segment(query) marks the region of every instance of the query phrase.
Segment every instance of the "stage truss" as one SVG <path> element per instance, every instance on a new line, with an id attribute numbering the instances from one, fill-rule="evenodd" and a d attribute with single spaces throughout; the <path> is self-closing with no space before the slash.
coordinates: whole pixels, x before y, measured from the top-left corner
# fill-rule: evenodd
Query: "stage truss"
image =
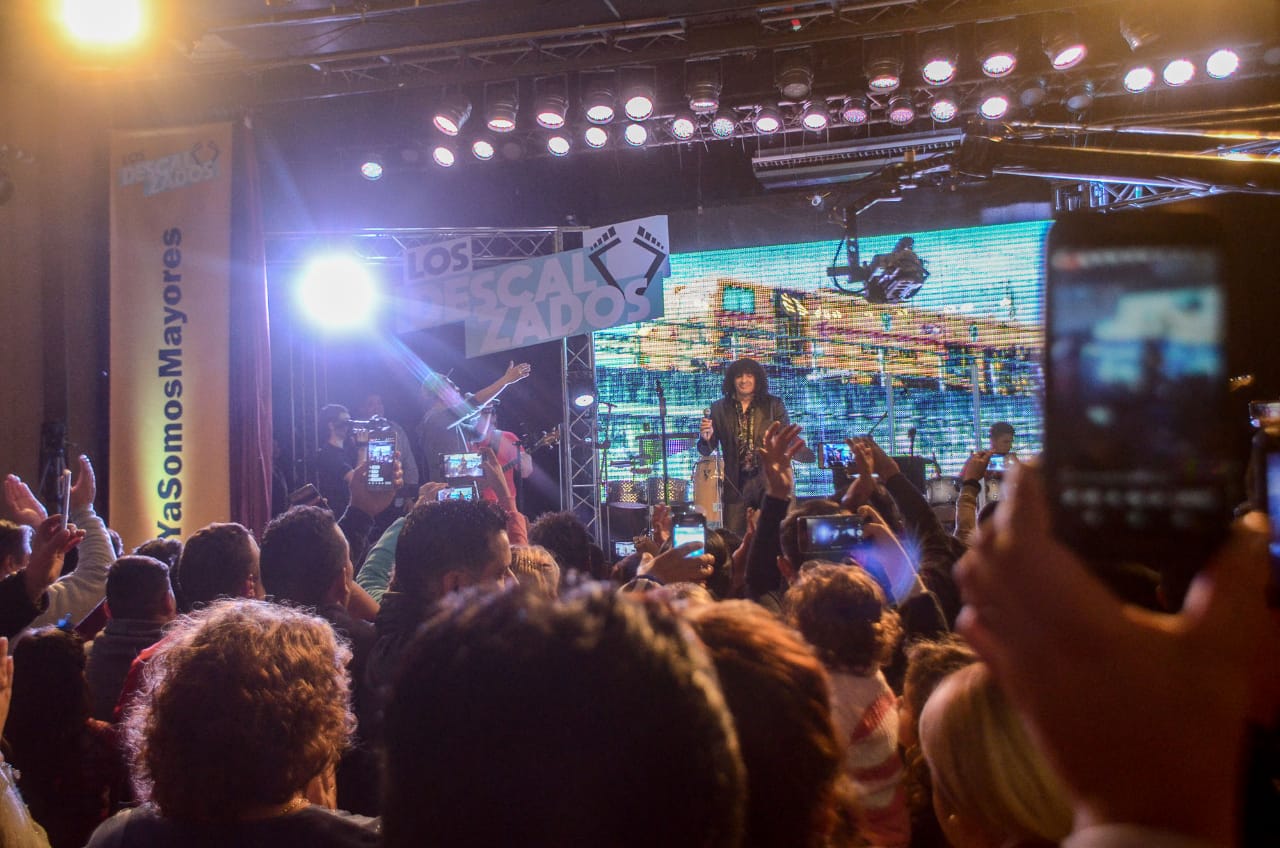
<path id="1" fill-rule="evenodd" d="M 565 250 L 566 234 L 580 234 L 581 227 L 511 228 L 424 228 L 266 233 L 264 238 L 267 267 L 301 266 L 323 252 L 342 250 L 373 266 L 403 266 L 405 251 L 425 245 L 464 238 L 471 239 L 473 264 L 482 267 L 547 255 Z M 581 335 L 564 340 L 561 351 L 562 417 L 560 507 L 574 512 L 597 541 L 601 539 L 599 468 L 596 439 L 597 426 L 595 405 L 581 411 L 573 407 L 568 397 L 567 381 L 571 373 L 583 371 L 594 374 L 594 347 L 591 335 Z M 323 363 L 319 363 L 315 343 L 298 352 L 289 339 L 290 409 L 293 456 L 302 458 L 304 480 L 319 446 L 315 442 L 315 416 L 318 409 L 318 383 L 323 377 Z"/>

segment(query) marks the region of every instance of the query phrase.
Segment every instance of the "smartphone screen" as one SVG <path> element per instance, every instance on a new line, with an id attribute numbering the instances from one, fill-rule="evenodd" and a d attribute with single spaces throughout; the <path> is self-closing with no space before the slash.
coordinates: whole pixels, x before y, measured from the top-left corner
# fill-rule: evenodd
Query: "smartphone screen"
<path id="1" fill-rule="evenodd" d="M 467 486 L 450 487 L 440 490 L 437 494 L 437 501 L 460 500 L 470 501 L 475 499 L 476 495 L 474 485 L 465 485 Z"/>
<path id="2" fill-rule="evenodd" d="M 990 456 L 986 471 L 993 473 L 1003 473 L 1006 469 L 1006 454 L 994 454 Z"/>
<path id="3" fill-rule="evenodd" d="M 1270 518 L 1269 560 L 1270 570 L 1270 582 L 1268 588 L 1268 603 L 1271 608 L 1280 608 L 1280 449 L 1266 452 L 1264 462 L 1265 470 L 1266 510 Z"/>
<path id="4" fill-rule="evenodd" d="M 850 465 L 854 461 L 851 448 L 847 444 L 837 443 L 824 443 L 822 447 L 821 455 L 823 469 L 843 465 Z"/>
<path id="5" fill-rule="evenodd" d="M 705 523 L 700 516 L 686 517 L 677 518 L 673 526 L 673 547 L 678 547 L 689 542 L 697 542 L 701 545 L 705 546 Z M 703 550 L 694 551 L 694 555 L 700 554 Z"/>
<path id="6" fill-rule="evenodd" d="M 824 559 L 838 562 L 853 555 L 854 550 L 865 542 L 863 520 L 859 515 L 843 515 L 809 516 L 804 518 L 807 545 L 805 549 L 805 556 L 814 559 Z"/>
<path id="7" fill-rule="evenodd" d="M 469 477 L 478 478 L 483 476 L 482 457 L 479 453 L 442 454 L 443 477 L 450 478 Z"/>
<path id="8" fill-rule="evenodd" d="M 394 485 L 394 469 L 395 443 L 394 439 L 370 439 L 367 445 L 367 466 L 366 483 L 371 488 L 388 488 Z"/>
<path id="9" fill-rule="evenodd" d="M 1222 411 L 1227 402 L 1226 311 L 1223 260 L 1212 221 L 1198 216 L 1152 214 L 1101 216 L 1091 213 L 1087 219 L 1060 220 L 1050 232 L 1048 256 L 1045 440 L 1044 461 L 1058 535 L 1082 553 L 1101 558 L 1152 562 L 1165 557 L 1201 557 L 1224 536 L 1230 515 L 1231 454 Z"/>
<path id="10" fill-rule="evenodd" d="M 614 559 L 618 560 L 635 553 L 636 549 L 634 541 L 617 541 L 613 542 Z"/>

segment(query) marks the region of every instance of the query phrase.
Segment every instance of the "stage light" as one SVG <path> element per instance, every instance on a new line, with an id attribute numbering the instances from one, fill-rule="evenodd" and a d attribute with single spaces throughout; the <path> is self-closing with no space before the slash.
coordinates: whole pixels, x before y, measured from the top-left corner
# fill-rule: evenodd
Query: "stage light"
<path id="1" fill-rule="evenodd" d="M 1165 67 L 1162 74 L 1164 82 L 1171 87 L 1181 86 L 1191 81 L 1195 74 L 1195 66 L 1190 60 L 1182 58 L 1170 61 Z"/>
<path id="2" fill-rule="evenodd" d="M 1161 11 L 1149 4 L 1131 4 L 1122 10 L 1119 20 L 1120 33 L 1132 52 L 1136 52 L 1153 44 L 1161 39 L 1161 28 L 1158 21 Z"/>
<path id="3" fill-rule="evenodd" d="M 1043 41 L 1044 50 L 1053 68 L 1060 71 L 1067 70 L 1079 64 L 1087 55 L 1087 47 L 1081 39 L 1073 17 L 1068 15 L 1059 15 L 1046 26 Z"/>
<path id="4" fill-rule="evenodd" d="M 944 97 L 935 100 L 930 107 L 930 113 L 934 120 L 940 123 L 945 123 L 954 119 L 958 113 L 958 107 L 955 101 L 948 97 Z"/>
<path id="5" fill-rule="evenodd" d="M 897 37 L 870 39 L 864 41 L 864 69 L 870 89 L 875 92 L 886 93 L 896 90 L 901 83 L 902 61 L 901 39 Z"/>
<path id="6" fill-rule="evenodd" d="M 354 257 L 342 254 L 317 257 L 308 265 L 299 283 L 295 293 L 303 313 L 316 324 L 334 329 L 353 329 L 368 323 L 376 305 L 376 287 L 367 267 Z"/>
<path id="7" fill-rule="evenodd" d="M 607 124 L 615 118 L 615 108 L 613 95 L 609 92 L 598 89 L 588 94 L 584 100 L 584 113 L 588 120 L 595 124 Z"/>
<path id="8" fill-rule="evenodd" d="M 861 95 L 855 95 L 844 98 L 840 111 L 841 118 L 846 124 L 855 125 L 865 124 L 869 119 L 869 108 L 867 98 Z"/>
<path id="9" fill-rule="evenodd" d="M 696 114 L 705 114 L 714 113 L 719 107 L 722 87 L 720 63 L 718 60 L 686 62 L 686 94 L 690 109 Z"/>
<path id="10" fill-rule="evenodd" d="M 1149 66 L 1141 65 L 1128 70 L 1123 79 L 1123 88 L 1131 93 L 1141 93 L 1149 89 L 1154 82 L 1155 78 L 1154 72 Z"/>
<path id="11" fill-rule="evenodd" d="M 482 161 L 487 161 L 492 159 L 496 152 L 492 140 L 482 137 L 474 140 L 471 146 L 472 152 L 475 158 Z"/>
<path id="12" fill-rule="evenodd" d="M 436 164 L 442 167 L 451 167 L 455 164 L 457 156 L 456 151 L 451 144 L 441 144 L 434 146 L 432 153 L 432 157 Z"/>
<path id="13" fill-rule="evenodd" d="M 910 95 L 906 94 L 897 94 L 890 98 L 888 105 L 888 118 L 891 123 L 898 126 L 904 126 L 909 124 L 916 118 L 916 111 Z"/>
<path id="14" fill-rule="evenodd" d="M 1024 108 L 1033 108 L 1039 105 L 1047 98 L 1047 88 L 1044 78 L 1032 78 L 1022 83 L 1018 91 L 1018 101 Z"/>
<path id="15" fill-rule="evenodd" d="M 450 136 L 456 136 L 469 118 L 472 110 L 472 105 L 469 99 L 459 94 L 449 96 L 441 103 L 433 117 L 433 124 L 441 132 Z"/>
<path id="16" fill-rule="evenodd" d="M 1240 63 L 1239 56 L 1235 51 L 1223 48 L 1213 52 L 1206 61 L 1206 72 L 1211 78 L 1222 79 L 1230 76 L 1238 70 Z"/>
<path id="17" fill-rule="evenodd" d="M 1015 69 L 1017 62 L 1017 41 L 1014 21 L 997 21 L 982 26 L 978 52 L 983 73 L 990 78 L 1000 78 L 1006 76 Z"/>
<path id="18" fill-rule="evenodd" d="M 587 410 L 597 402 L 597 388 L 593 373 L 589 371 L 572 370 L 565 375 L 565 393 L 574 407 L 579 410 Z"/>
<path id="19" fill-rule="evenodd" d="M 825 100 L 814 100 L 804 103 L 801 119 L 802 126 L 809 131 L 818 132 L 825 130 L 828 126 L 830 119 Z"/>
<path id="20" fill-rule="evenodd" d="M 648 140 L 648 131 L 644 124 L 640 123 L 631 123 L 626 126 L 624 130 L 624 140 L 629 146 L 636 147 L 642 147 Z"/>
<path id="21" fill-rule="evenodd" d="M 490 130 L 500 133 L 509 133 L 515 130 L 518 110 L 518 97 L 516 85 L 512 83 L 497 87 L 492 91 L 486 90 L 486 125 Z"/>
<path id="22" fill-rule="evenodd" d="M 722 139 L 727 139 L 732 137 L 736 130 L 736 121 L 732 113 L 726 112 L 720 112 L 715 115 L 710 123 L 710 130 L 715 137 Z"/>
<path id="23" fill-rule="evenodd" d="M 764 106 L 759 109 L 754 118 L 754 126 L 756 133 L 764 135 L 770 135 L 781 129 L 782 125 L 781 114 L 777 108 L 770 106 Z"/>
<path id="24" fill-rule="evenodd" d="M 812 87 L 813 75 L 809 53 L 805 50 L 792 50 L 777 55 L 777 69 L 775 80 L 778 89 L 784 99 L 798 101 L 808 97 Z"/>
<path id="25" fill-rule="evenodd" d="M 539 126 L 548 129 L 559 129 L 565 125 L 567 109 L 567 99 L 561 92 L 553 91 L 547 91 L 540 95 L 535 104 L 535 119 Z"/>
<path id="26" fill-rule="evenodd" d="M 652 68 L 630 68 L 623 71 L 625 81 L 621 93 L 624 114 L 633 121 L 645 120 L 652 115 L 656 96 L 654 74 Z"/>
<path id="27" fill-rule="evenodd" d="M 679 140 L 684 141 L 691 139 L 695 134 L 697 129 L 697 122 L 692 113 L 678 113 L 673 119 L 670 128 L 671 133 L 673 137 Z"/>
<path id="28" fill-rule="evenodd" d="M 1007 95 L 999 90 L 983 94 L 978 110 L 981 117 L 990 120 L 996 120 L 1001 118 L 1007 113 L 1010 103 Z"/>
<path id="29" fill-rule="evenodd" d="M 937 30 L 921 35 L 921 72 L 924 79 L 929 85 L 944 85 L 953 79 L 957 70 L 958 53 L 950 30 Z"/>
<path id="30" fill-rule="evenodd" d="M 608 144 L 609 135 L 608 131 L 602 127 L 598 126 L 593 126 L 586 129 L 584 133 L 584 141 L 590 148 L 599 149 L 604 147 Z"/>
<path id="31" fill-rule="evenodd" d="M 1095 86 L 1091 81 L 1083 80 L 1073 85 L 1068 89 L 1063 103 L 1071 112 L 1081 113 L 1089 109 L 1094 102 Z"/>
<path id="32" fill-rule="evenodd" d="M 546 145 L 549 152 L 554 156 L 561 157 L 567 155 L 571 148 L 571 144 L 570 140 L 566 135 L 558 134 L 553 134 L 547 137 Z"/>
<path id="33" fill-rule="evenodd" d="M 141 0 L 62 0 L 60 7 L 60 20 L 67 33 L 76 41 L 86 46 L 105 48 L 123 48 L 140 41 L 144 33 L 144 6 Z"/>
<path id="34" fill-rule="evenodd" d="M 368 157 L 360 164 L 360 172 L 363 177 L 368 180 L 373 181 L 379 180 L 384 174 L 384 163 L 380 156 L 373 155 Z"/>

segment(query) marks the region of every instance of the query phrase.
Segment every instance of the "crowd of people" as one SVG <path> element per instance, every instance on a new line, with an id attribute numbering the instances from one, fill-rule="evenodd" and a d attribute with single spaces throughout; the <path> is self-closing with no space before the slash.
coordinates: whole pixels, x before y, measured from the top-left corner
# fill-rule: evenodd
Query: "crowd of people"
<path id="1" fill-rule="evenodd" d="M 1266 516 L 1250 512 L 1182 598 L 1152 590 L 1144 609 L 1124 590 L 1125 576 L 1083 561 L 1053 538 L 1039 470 L 1033 460 L 1011 467 L 995 507 L 970 515 L 958 538 L 874 439 L 852 439 L 856 478 L 831 498 L 796 502 L 791 461 L 809 453 L 798 426 L 715 411 L 704 435 L 750 434 L 757 451 L 732 453 L 743 478 L 744 527 L 672 547 L 672 510 L 658 506 L 636 553 L 612 563 L 572 513 L 522 516 L 499 456 L 484 448 L 483 483 L 492 499 L 437 500 L 444 482 L 428 482 L 384 530 L 378 529 L 405 478 L 397 461 L 393 487 L 369 487 L 363 463 L 324 482 L 327 503 L 289 507 L 257 534 L 233 522 L 208 525 L 184 540 L 146 540 L 126 553 L 97 514 L 93 466 L 77 459 L 68 516 L 51 515 L 18 477 L 4 480 L 0 592 L 0 844 L 7 846 L 501 846 L 948 846 L 953 848 L 1268 845 L 1280 834 L 1276 739 L 1280 704 L 1280 618 L 1267 604 Z M 860 538 L 842 557 L 815 541 L 821 522 L 856 518 Z M 321 424 L 340 445 L 346 409 L 337 409 Z M 726 397 L 760 376 L 745 372 L 726 379 Z M 981 478 L 988 451 L 966 465 L 966 478 Z"/>

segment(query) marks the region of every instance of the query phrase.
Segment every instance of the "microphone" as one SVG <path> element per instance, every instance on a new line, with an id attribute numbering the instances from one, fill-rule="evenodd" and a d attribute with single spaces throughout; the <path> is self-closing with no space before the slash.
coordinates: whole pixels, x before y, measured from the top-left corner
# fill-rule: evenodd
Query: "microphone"
<path id="1" fill-rule="evenodd" d="M 664 392 L 661 380 L 655 379 L 656 394 L 660 397 L 664 397 Z"/>
<path id="2" fill-rule="evenodd" d="M 914 455 L 914 444 L 917 432 L 917 428 L 913 426 L 910 426 L 907 431 L 909 439 L 909 455 Z"/>

